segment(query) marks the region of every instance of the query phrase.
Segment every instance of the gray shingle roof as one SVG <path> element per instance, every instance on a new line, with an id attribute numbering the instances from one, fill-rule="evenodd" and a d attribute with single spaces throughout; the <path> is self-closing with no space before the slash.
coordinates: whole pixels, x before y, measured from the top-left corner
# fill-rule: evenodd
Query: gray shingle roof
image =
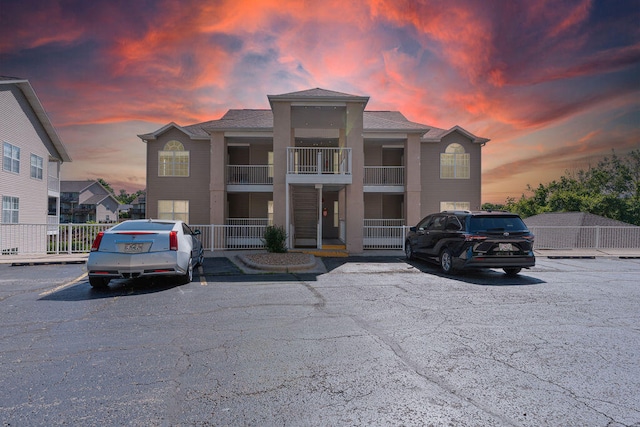
<path id="1" fill-rule="evenodd" d="M 144 140 L 153 139 L 170 128 L 174 127 L 184 132 L 192 138 L 197 139 L 208 138 L 210 132 L 219 131 L 273 131 L 273 114 L 271 109 L 230 109 L 220 119 L 194 124 L 182 127 L 172 122 L 155 132 L 138 136 Z M 363 131 L 370 132 L 422 133 L 422 141 L 437 142 L 443 137 L 454 131 L 460 132 L 478 143 L 485 143 L 488 139 L 477 137 L 459 126 L 455 126 L 448 130 L 436 128 L 423 124 L 410 121 L 399 111 L 364 111 L 363 120 Z M 269 100 L 288 101 L 307 100 L 312 101 L 335 101 L 368 102 L 369 97 L 360 96 L 318 88 L 277 95 L 268 95 Z"/>

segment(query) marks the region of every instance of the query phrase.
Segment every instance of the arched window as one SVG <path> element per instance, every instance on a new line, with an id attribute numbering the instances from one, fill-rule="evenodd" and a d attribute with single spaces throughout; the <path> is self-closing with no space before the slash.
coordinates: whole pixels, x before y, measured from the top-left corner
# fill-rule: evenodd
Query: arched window
<path id="1" fill-rule="evenodd" d="M 440 178 L 445 179 L 470 179 L 470 157 L 469 153 L 466 153 L 464 147 L 456 142 L 448 145 L 444 153 L 440 153 Z"/>
<path id="2" fill-rule="evenodd" d="M 163 150 L 158 152 L 158 176 L 170 176 L 185 177 L 189 176 L 189 164 L 190 156 L 189 151 L 185 151 L 184 146 L 180 141 L 173 140 L 166 143 Z"/>

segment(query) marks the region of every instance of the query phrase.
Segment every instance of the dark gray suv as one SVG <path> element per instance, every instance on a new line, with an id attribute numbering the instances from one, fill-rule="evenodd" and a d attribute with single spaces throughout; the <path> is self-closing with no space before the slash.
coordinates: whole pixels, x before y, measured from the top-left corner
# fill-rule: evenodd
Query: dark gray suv
<path id="1" fill-rule="evenodd" d="M 421 258 L 426 260 L 438 262 L 443 272 L 449 274 L 461 269 L 474 268 L 502 268 L 507 274 L 516 275 L 524 268 L 535 266 L 535 257 L 533 251 L 534 236 L 517 214 L 502 212 L 476 211 L 444 211 L 424 217 L 415 227 L 411 227 L 405 242 L 405 252 L 407 259 Z"/>

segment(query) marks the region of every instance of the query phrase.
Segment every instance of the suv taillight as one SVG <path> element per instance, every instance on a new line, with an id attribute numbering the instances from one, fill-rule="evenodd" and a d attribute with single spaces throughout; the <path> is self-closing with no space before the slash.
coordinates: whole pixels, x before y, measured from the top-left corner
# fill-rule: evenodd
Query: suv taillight
<path id="1" fill-rule="evenodd" d="M 465 241 L 469 242 L 478 241 L 482 241 L 487 239 L 487 237 L 486 236 L 482 236 L 470 234 L 464 234 L 465 240 Z"/>
<path id="2" fill-rule="evenodd" d="M 96 251 L 98 251 L 102 239 L 104 235 L 104 232 L 102 231 L 98 233 L 95 238 L 91 248 L 91 252 Z"/>
<path id="3" fill-rule="evenodd" d="M 169 236 L 170 240 L 170 250 L 175 251 L 179 250 L 178 249 L 178 235 L 177 231 L 171 231 Z"/>

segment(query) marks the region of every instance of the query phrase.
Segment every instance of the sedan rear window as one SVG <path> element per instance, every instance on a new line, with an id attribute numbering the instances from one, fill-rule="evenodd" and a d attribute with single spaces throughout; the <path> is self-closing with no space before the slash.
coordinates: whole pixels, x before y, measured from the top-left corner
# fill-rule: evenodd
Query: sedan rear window
<path id="1" fill-rule="evenodd" d="M 114 231 L 169 231 L 173 229 L 175 223 L 171 222 L 124 222 L 111 229 Z"/>
<path id="2" fill-rule="evenodd" d="M 469 224 L 470 232 L 476 232 L 507 231 L 511 232 L 518 231 L 525 231 L 528 229 L 519 216 L 488 216 L 484 217 L 480 216 L 475 216 L 470 218 L 469 219 Z"/>

